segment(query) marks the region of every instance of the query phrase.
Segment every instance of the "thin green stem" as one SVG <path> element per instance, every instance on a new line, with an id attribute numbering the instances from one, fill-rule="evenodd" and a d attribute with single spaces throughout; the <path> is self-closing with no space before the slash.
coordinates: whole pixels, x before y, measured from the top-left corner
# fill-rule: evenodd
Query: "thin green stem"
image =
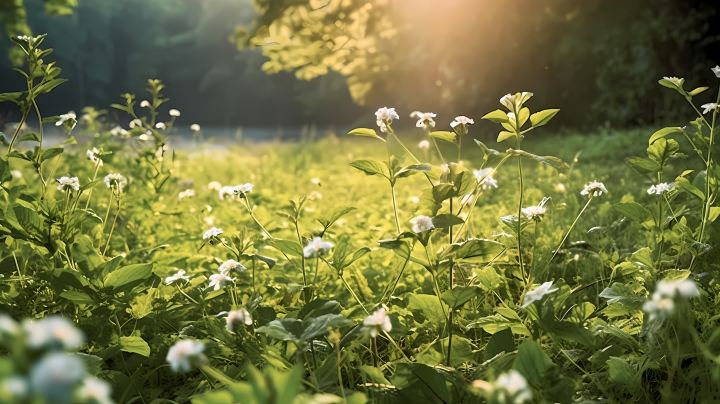
<path id="1" fill-rule="evenodd" d="M 116 212 L 110 232 L 108 238 L 107 242 L 102 255 L 105 256 L 109 247 L 109 244 L 111 240 L 112 234 L 113 234 L 117 219 L 119 215 L 120 211 L 120 206 L 119 195 L 117 195 L 117 208 Z"/>
<path id="2" fill-rule="evenodd" d="M 95 165 L 95 169 L 93 178 L 93 182 L 97 179 L 97 175 L 99 170 L 101 160 L 98 158 Z M 90 188 L 85 208 L 84 210 L 87 211 L 88 209 L 92 194 L 94 188 Z"/>
<path id="3" fill-rule="evenodd" d="M 395 186 L 391 184 L 391 190 L 393 206 L 395 219 L 396 227 L 398 234 L 402 233 L 399 220 L 396 198 L 394 187 Z"/>
<path id="4" fill-rule="evenodd" d="M 579 213 L 572 224 L 570 228 L 565 235 L 561 241 L 548 262 L 548 266 L 549 265 L 557 254 L 560 249 L 564 244 L 573 229 L 581 216 L 586 209 L 589 205 L 593 198 L 592 195 L 588 200 L 588 201 L 583 208 Z"/>
<path id="5" fill-rule="evenodd" d="M 518 205 L 517 226 L 517 240 L 518 260 L 521 272 L 525 284 L 527 287 L 529 279 L 527 279 L 524 267 L 521 246 L 521 223 L 523 200 L 523 191 L 524 187 L 523 182 L 523 176 L 521 158 L 522 157 L 518 156 L 519 182 L 519 201 Z M 519 139 L 518 141 L 518 149 L 519 147 Z"/>
<path id="6" fill-rule="evenodd" d="M 446 364 L 449 368 L 451 366 L 450 362 L 451 358 L 452 338 L 453 311 L 453 307 L 449 307 L 448 326 L 448 352 Z M 454 282 L 453 275 L 453 267 L 454 262 L 451 260 L 448 270 L 449 274 L 449 283 L 448 290 L 451 291 L 453 287 Z M 451 225 L 449 228 L 449 242 L 452 246 L 453 240 L 453 228 Z M 453 200 L 451 196 L 449 203 L 450 214 L 452 214 L 453 208 Z"/>

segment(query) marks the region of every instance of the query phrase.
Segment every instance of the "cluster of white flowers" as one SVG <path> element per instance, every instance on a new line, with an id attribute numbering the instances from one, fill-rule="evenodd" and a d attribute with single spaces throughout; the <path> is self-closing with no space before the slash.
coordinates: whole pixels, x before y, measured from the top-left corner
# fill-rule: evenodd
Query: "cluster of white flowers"
<path id="1" fill-rule="evenodd" d="M 303 248 L 303 253 L 306 258 L 314 257 L 327 251 L 334 247 L 333 243 L 323 241 L 320 237 L 315 237 Z"/>
<path id="2" fill-rule="evenodd" d="M 416 233 L 421 233 L 421 232 L 430 230 L 435 228 L 431 218 L 427 216 L 421 215 L 409 220 L 413 224 L 412 231 Z"/>
<path id="3" fill-rule="evenodd" d="M 247 269 L 242 264 L 234 260 L 228 260 L 222 263 L 218 269 L 219 270 L 221 274 L 227 274 L 234 270 L 240 271 L 244 271 Z"/>
<path id="4" fill-rule="evenodd" d="M 56 180 L 59 184 L 57 189 L 61 191 L 72 190 L 79 191 L 80 186 L 78 177 L 70 177 L 64 176 Z"/>
<path id="5" fill-rule="evenodd" d="M 524 208 L 522 209 L 522 213 L 526 215 L 528 219 L 538 221 L 542 220 L 543 216 L 546 212 L 546 208 L 538 206 L 530 206 L 532 207 Z"/>
<path id="6" fill-rule="evenodd" d="M 122 191 L 127 182 L 126 178 L 118 173 L 113 174 L 109 174 L 104 178 L 104 182 L 108 188 L 116 188 L 119 192 L 123 192 Z"/>
<path id="7" fill-rule="evenodd" d="M 489 167 L 481 170 L 476 170 L 473 172 L 482 189 L 485 190 L 492 188 L 498 188 L 497 181 L 490 175 L 488 175 L 493 169 Z"/>
<path id="8" fill-rule="evenodd" d="M 546 282 L 537 288 L 531 291 L 526 292 L 525 295 L 522 306 L 523 309 L 527 307 L 534 302 L 542 299 L 546 295 L 559 290 L 558 288 L 551 289 L 552 287 L 552 281 Z"/>
<path id="9" fill-rule="evenodd" d="M 387 124 L 389 124 L 394 120 L 399 120 L 399 117 L 394 108 L 383 107 L 377 110 L 375 114 L 376 116 L 376 122 L 382 132 L 387 132 Z"/>
<path id="10" fill-rule="evenodd" d="M 229 312 L 226 318 L 227 325 L 227 329 L 234 332 L 234 323 L 237 322 L 243 323 L 247 325 L 252 325 L 253 321 L 251 317 L 249 312 L 244 308 L 239 309 L 234 311 Z"/>
<path id="11" fill-rule="evenodd" d="M 114 136 L 119 136 L 117 135 L 123 136 L 123 137 L 128 135 L 128 131 L 124 129 L 120 126 L 117 126 L 110 130 L 110 134 Z"/>
<path id="12" fill-rule="evenodd" d="M 494 398 L 493 402 L 509 404 L 521 404 L 526 402 L 532 400 L 532 392 L 525 378 L 516 369 L 502 374 L 492 383 L 481 380 L 474 380 L 473 387 L 483 390 L 488 395 Z"/>
<path id="13" fill-rule="evenodd" d="M 704 110 L 703 109 L 703 114 L 706 114 L 711 111 L 717 111 L 719 106 L 718 105 L 717 103 L 706 103 L 701 106 Z"/>
<path id="14" fill-rule="evenodd" d="M 191 189 L 187 189 L 187 190 L 180 192 L 178 195 L 179 200 L 182 200 L 186 198 L 191 198 L 195 196 L 195 191 Z"/>
<path id="15" fill-rule="evenodd" d="M 419 120 L 416 123 L 416 127 L 426 129 L 430 129 L 435 128 L 436 123 L 433 119 L 437 114 L 429 112 L 424 113 L 422 112 L 416 111 L 411 113 L 411 117 Z"/>
<path id="16" fill-rule="evenodd" d="M 212 228 L 206 231 L 203 236 L 203 240 L 205 240 L 209 239 L 213 237 L 217 237 L 224 232 L 222 231 L 224 230 L 214 227 L 212 227 Z"/>
<path id="17" fill-rule="evenodd" d="M 179 270 L 177 273 L 169 277 L 166 277 L 165 280 L 166 285 L 170 285 L 177 281 L 181 280 L 185 281 L 189 281 L 190 277 L 185 275 L 186 272 L 183 270 Z"/>
<path id="18" fill-rule="evenodd" d="M 179 341 L 169 349 L 166 359 L 170 365 L 171 369 L 176 372 L 187 372 L 191 370 L 193 364 L 200 364 L 206 361 L 203 352 L 205 347 L 203 343 L 190 339 L 184 339 Z"/>
<path id="19" fill-rule="evenodd" d="M 593 182 L 585 186 L 584 190 L 581 191 L 581 195 L 590 195 L 596 197 L 608 192 L 603 183 L 597 181 L 593 181 Z"/>
<path id="20" fill-rule="evenodd" d="M 169 111 L 169 115 L 175 117 L 179 117 L 181 114 L 179 110 L 175 109 L 170 109 Z"/>
<path id="21" fill-rule="evenodd" d="M 674 182 L 672 183 L 662 183 L 655 185 L 651 186 L 647 191 L 647 193 L 652 195 L 653 194 L 660 195 L 666 192 L 670 191 L 674 184 Z"/>
<path id="22" fill-rule="evenodd" d="M 373 338 L 377 337 L 381 332 L 390 332 L 392 328 L 391 320 L 387 314 L 385 308 L 380 308 L 371 315 L 365 318 L 363 322 L 363 330 L 369 334 Z"/>
<path id="23" fill-rule="evenodd" d="M 644 304 L 643 308 L 649 315 L 649 321 L 651 322 L 658 318 L 664 318 L 672 313 L 675 305 L 674 298 L 678 296 L 685 298 L 699 297 L 700 293 L 695 283 L 690 279 L 676 281 L 660 281 L 656 286 L 655 292 L 652 294 L 651 299 Z"/>
<path id="24" fill-rule="evenodd" d="M 99 151 L 96 147 L 91 150 L 87 150 L 86 155 L 87 159 L 91 161 L 93 163 L 99 166 L 103 166 L 103 161 L 99 157 Z"/>
<path id="25" fill-rule="evenodd" d="M 209 277 L 210 281 L 208 288 L 213 287 L 216 291 L 221 289 L 225 287 L 228 283 L 235 282 L 236 278 L 232 278 L 224 273 L 217 273 L 219 274 L 214 274 Z"/>
<path id="26" fill-rule="evenodd" d="M 70 113 L 59 115 L 60 119 L 56 122 L 56 126 L 60 126 L 70 119 L 76 120 L 76 114 L 72 112 L 68 112 Z M 73 126 L 74 128 L 74 123 Z"/>

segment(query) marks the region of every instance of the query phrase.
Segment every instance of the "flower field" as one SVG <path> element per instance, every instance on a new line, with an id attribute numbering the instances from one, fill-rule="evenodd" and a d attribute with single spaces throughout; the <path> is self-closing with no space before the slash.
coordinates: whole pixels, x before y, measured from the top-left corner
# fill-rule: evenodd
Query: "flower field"
<path id="1" fill-rule="evenodd" d="M 684 89 L 684 80 L 668 76 L 658 83 L 688 100 L 686 126 L 581 135 L 552 135 L 552 118 L 561 111 L 535 104 L 532 93 L 506 94 L 484 117 L 445 117 L 384 107 L 375 112 L 376 126 L 288 143 L 246 143 L 223 150 L 203 147 L 200 125 L 193 125 L 197 148 L 175 150 L 168 138 L 183 115 L 164 97 L 160 80 L 149 80 L 147 95 L 126 95 L 113 108 L 123 115 L 123 124 L 111 123 L 97 110 L 45 118 L 36 101 L 63 82 L 58 68 L 42 61 L 51 50 L 42 48 L 44 36 L 11 38 L 27 57 L 27 91 L 0 94 L 0 101 L 15 102 L 24 116 L 15 134 L 5 134 L 7 152 L 0 161 L 0 235 L 0 403 L 228 403 L 711 403 L 720 401 L 720 270 L 717 253 L 720 177 L 714 133 L 718 104 L 693 105 L 692 98 L 704 91 L 717 91 L 720 66 L 707 73 L 712 88 Z M 67 131 L 65 142 L 49 147 L 43 143 L 42 124 L 36 132 L 20 131 L 28 115 Z M 482 118 L 497 125 L 498 138 L 477 140 L 472 129 Z"/>

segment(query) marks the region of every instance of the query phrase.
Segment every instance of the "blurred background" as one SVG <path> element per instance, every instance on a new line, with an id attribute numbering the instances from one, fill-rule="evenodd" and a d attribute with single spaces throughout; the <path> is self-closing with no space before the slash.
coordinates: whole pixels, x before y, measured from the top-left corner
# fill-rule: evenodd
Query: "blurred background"
<path id="1" fill-rule="evenodd" d="M 90 106 L 108 110 L 107 120 L 127 127 L 127 116 L 108 107 L 112 103 L 122 103 L 121 93 L 133 93 L 144 100 L 147 78 L 162 79 L 169 107 L 181 110 L 180 125 L 194 123 L 231 132 L 241 128 L 267 128 L 269 132 L 292 131 L 304 125 L 341 129 L 356 125 L 374 127 L 373 112 L 384 105 L 398 108 L 403 126 L 414 126 L 408 115 L 413 110 L 437 112 L 438 127 L 446 128 L 457 114 L 477 119 L 499 106 L 498 99 L 508 92 L 527 91 L 535 93 L 530 109 L 561 108 L 552 130 L 596 131 L 600 128 L 620 128 L 683 124 L 690 111 L 680 96 L 656 83 L 663 76 L 686 77 L 686 90 L 715 82 L 710 68 L 720 62 L 720 2 L 714 0 L 201 0 L 0 0 L 0 21 L 6 34 L 0 44 L 0 93 L 23 90 L 24 79 L 11 69 L 20 59 L 6 35 L 48 33 L 44 46 L 56 49 L 51 56 L 63 70 L 61 76 L 70 80 L 38 101 L 46 116 Z M 12 103 L 0 103 L 0 125 L 19 120 L 20 113 Z M 495 127 L 478 125 L 475 133 L 495 131 Z M 697 98 L 716 96 L 711 91 Z"/>

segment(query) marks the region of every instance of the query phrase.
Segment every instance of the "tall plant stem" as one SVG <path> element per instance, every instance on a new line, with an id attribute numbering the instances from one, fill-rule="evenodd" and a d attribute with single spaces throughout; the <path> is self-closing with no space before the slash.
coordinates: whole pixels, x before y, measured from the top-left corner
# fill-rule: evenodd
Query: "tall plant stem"
<path id="1" fill-rule="evenodd" d="M 393 136 L 407 154 L 414 160 L 416 164 L 421 164 L 421 163 L 414 155 L 404 144 L 397 136 L 394 132 L 394 131 L 390 125 L 388 125 L 388 133 Z M 424 174 L 426 178 L 429 182 L 431 186 L 434 186 L 433 182 L 430 178 L 428 174 L 425 172 Z"/>
<path id="2" fill-rule="evenodd" d="M 308 303 L 313 295 L 308 296 L 307 287 L 307 281 L 305 265 L 305 257 L 304 253 L 301 257 L 301 265 L 303 280 L 304 289 L 303 290 L 303 294 L 305 298 L 305 302 Z M 297 238 L 298 236 L 298 242 L 301 247 L 303 246 L 302 238 L 299 231 L 299 225 L 297 222 L 295 223 Z"/>
<path id="3" fill-rule="evenodd" d="M 583 208 L 579 213 L 561 241 L 548 262 L 548 266 L 549 265 L 557 254 L 560 249 L 564 244 L 573 229 L 581 216 L 589 205 L 593 198 L 592 199 L 592 195 L 588 200 L 588 201 Z"/>
<path id="4" fill-rule="evenodd" d="M 402 233 L 399 220 L 396 198 L 394 187 L 394 185 L 391 185 L 391 190 L 393 206 L 395 219 L 396 227 L 398 234 Z"/>
<path id="5" fill-rule="evenodd" d="M 377 337 L 374 337 L 372 341 L 373 348 L 374 362 L 375 367 L 378 368 L 379 358 L 377 343 Z"/>
<path id="6" fill-rule="evenodd" d="M 345 395 L 343 383 L 341 371 L 341 362 L 340 347 L 338 342 L 335 347 L 335 348 L 337 355 L 337 363 L 338 379 L 339 385 L 343 399 L 346 403 L 346 397 Z"/>
<path id="7" fill-rule="evenodd" d="M 104 256 L 108 250 L 110 241 L 113 233 L 120 210 L 120 206 L 119 195 L 117 195 L 118 200 L 117 201 L 117 208 L 116 212 L 110 232 L 108 238 L 107 242 L 102 255 Z"/>
<path id="8" fill-rule="evenodd" d="M 518 222 L 517 229 L 517 240 L 518 260 L 524 282 L 527 287 L 529 279 L 528 281 L 525 271 L 523 261 L 521 246 L 521 223 L 523 200 L 523 190 L 524 192 L 523 176 L 521 158 L 522 157 L 518 156 L 519 182 L 519 194 L 518 213 L 517 218 Z M 518 149 L 519 147 L 519 140 L 518 142 Z"/>
<path id="9" fill-rule="evenodd" d="M 93 178 L 93 182 L 96 180 L 100 165 L 100 161 L 99 157 L 95 165 L 95 169 Z M 92 194 L 94 188 L 90 188 L 87 200 L 86 202 L 85 211 L 89 210 L 88 209 Z"/>
<path id="10" fill-rule="evenodd" d="M 450 367 L 452 340 L 453 309 L 454 308 L 450 307 L 448 319 L 448 352 L 446 364 L 449 368 Z M 453 287 L 454 282 L 453 275 L 453 271 L 454 263 L 451 259 L 448 271 L 449 271 L 449 283 L 448 290 L 451 291 Z M 453 228 L 451 225 L 449 228 L 449 242 L 452 246 L 453 240 Z M 453 207 L 453 200 L 451 196 L 449 203 L 449 208 L 452 215 Z"/>
<path id="11" fill-rule="evenodd" d="M 12 147 L 22 127 L 26 121 L 27 117 L 29 113 L 29 107 L 27 110 L 23 112 L 23 115 L 11 139 L 7 152 L 8 154 L 12 151 Z"/>

